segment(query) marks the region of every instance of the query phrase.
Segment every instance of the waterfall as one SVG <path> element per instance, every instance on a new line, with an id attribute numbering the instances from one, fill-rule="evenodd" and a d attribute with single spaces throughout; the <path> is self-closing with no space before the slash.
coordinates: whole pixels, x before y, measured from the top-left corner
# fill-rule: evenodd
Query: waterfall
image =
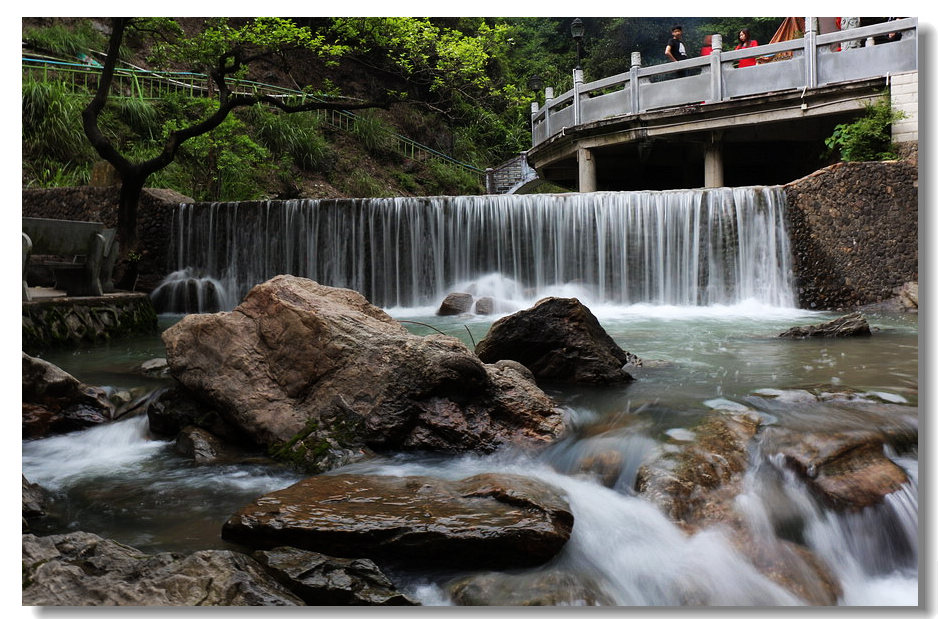
<path id="1" fill-rule="evenodd" d="M 649 192 L 311 200 L 180 205 L 175 215 L 172 252 L 176 271 L 152 296 L 159 312 L 186 312 L 231 309 L 253 286 L 280 273 L 311 278 L 323 284 L 357 290 L 376 305 L 387 308 L 434 306 L 448 293 L 491 283 L 506 302 L 529 302 L 550 294 L 580 297 L 583 302 L 596 304 L 713 305 L 755 300 L 768 305 L 790 307 L 794 305 L 784 192 L 779 186 Z M 201 282 L 208 282 L 219 308 L 192 305 Z"/>

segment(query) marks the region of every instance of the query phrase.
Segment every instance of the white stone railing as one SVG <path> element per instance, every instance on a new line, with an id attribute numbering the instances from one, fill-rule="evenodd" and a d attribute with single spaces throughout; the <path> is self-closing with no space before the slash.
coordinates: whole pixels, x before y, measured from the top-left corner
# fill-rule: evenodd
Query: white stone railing
<path id="1" fill-rule="evenodd" d="M 815 19 L 808 17 L 804 38 L 734 51 L 721 51 L 721 35 L 714 35 L 712 55 L 642 68 L 640 55 L 633 52 L 631 71 L 587 83 L 582 82 L 582 71 L 574 69 L 574 88 L 554 98 L 552 88 L 545 89 L 545 106 L 532 105 L 532 145 L 537 145 L 573 127 L 605 119 L 694 104 L 723 102 L 735 98 L 797 89 L 804 91 L 818 87 L 918 70 L 918 19 L 910 18 L 838 32 L 818 34 Z M 901 33 L 900 40 L 876 45 L 874 39 L 893 32 Z M 756 66 L 736 68 L 740 59 L 756 58 Z M 858 47 L 848 47 L 856 40 Z"/>

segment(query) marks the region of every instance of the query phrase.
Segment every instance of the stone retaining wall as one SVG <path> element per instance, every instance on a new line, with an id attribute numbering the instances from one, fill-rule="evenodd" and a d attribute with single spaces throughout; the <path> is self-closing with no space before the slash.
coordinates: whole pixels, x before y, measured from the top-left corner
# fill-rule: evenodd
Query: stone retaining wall
<path id="1" fill-rule="evenodd" d="M 158 333 L 157 315 L 148 295 L 141 293 L 116 293 L 97 297 L 63 297 L 22 302 L 22 347 L 24 352 L 33 353 L 49 348 L 72 347 L 92 343 L 99 343 L 123 336 Z"/>
<path id="2" fill-rule="evenodd" d="M 193 201 L 189 198 L 168 189 L 145 189 L 142 193 L 138 210 L 138 230 L 140 261 L 138 278 L 135 290 L 150 292 L 167 273 L 170 263 L 168 254 L 171 242 L 173 209 L 179 204 Z M 85 186 L 79 187 L 22 190 L 22 216 L 39 217 L 88 221 L 99 221 L 110 227 L 116 227 L 119 192 L 118 187 L 100 187 Z M 119 265 L 115 267 L 114 280 L 119 280 L 124 268 Z"/>
<path id="3" fill-rule="evenodd" d="M 883 301 L 896 296 L 896 288 L 909 281 L 918 281 L 918 174 L 914 159 L 898 161 L 838 163 L 786 185 L 792 250 L 799 305 L 804 308 L 840 310 Z"/>

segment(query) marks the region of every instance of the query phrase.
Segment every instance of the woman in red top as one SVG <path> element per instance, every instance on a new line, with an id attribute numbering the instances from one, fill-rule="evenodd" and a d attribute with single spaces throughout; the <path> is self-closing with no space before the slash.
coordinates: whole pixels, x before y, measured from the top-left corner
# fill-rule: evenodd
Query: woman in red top
<path id="1" fill-rule="evenodd" d="M 749 28 L 744 28 L 740 30 L 738 37 L 739 43 L 736 45 L 735 50 L 758 46 L 758 42 L 750 37 Z M 753 66 L 757 63 L 755 57 L 740 59 L 738 63 L 738 68 Z"/>

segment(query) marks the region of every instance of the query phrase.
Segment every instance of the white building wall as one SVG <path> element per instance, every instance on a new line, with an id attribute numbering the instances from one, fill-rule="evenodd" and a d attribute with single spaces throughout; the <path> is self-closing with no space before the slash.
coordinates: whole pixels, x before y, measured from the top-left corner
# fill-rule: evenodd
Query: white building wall
<path id="1" fill-rule="evenodd" d="M 891 76 L 890 96 L 893 109 L 904 113 L 905 117 L 893 123 L 892 128 L 892 137 L 894 142 L 918 141 L 918 71 L 911 71 Z"/>

